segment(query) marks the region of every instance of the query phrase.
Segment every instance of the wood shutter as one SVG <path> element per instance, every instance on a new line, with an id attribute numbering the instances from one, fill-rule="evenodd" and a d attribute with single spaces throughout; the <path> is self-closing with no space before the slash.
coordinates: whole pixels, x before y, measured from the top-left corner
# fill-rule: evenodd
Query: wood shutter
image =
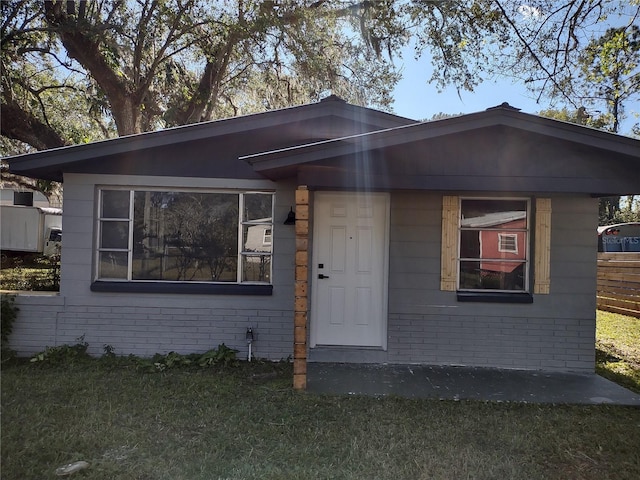
<path id="1" fill-rule="evenodd" d="M 453 291 L 457 290 L 458 247 L 459 196 L 443 196 L 442 217 L 441 275 L 441 291 Z M 550 263 L 551 241 L 551 198 L 537 198 L 536 202 L 535 223 L 534 274 L 534 294 L 550 294 Z"/>
<path id="2" fill-rule="evenodd" d="M 457 260 L 458 252 L 458 230 L 459 200 L 459 196 L 443 196 L 442 219 L 441 272 L 441 290 L 446 291 L 456 291 L 457 287 L 457 276 L 458 264 Z"/>
<path id="3" fill-rule="evenodd" d="M 534 273 L 534 294 L 550 294 L 550 263 L 551 241 L 551 198 L 538 198 L 536 201 L 535 224 Z"/>

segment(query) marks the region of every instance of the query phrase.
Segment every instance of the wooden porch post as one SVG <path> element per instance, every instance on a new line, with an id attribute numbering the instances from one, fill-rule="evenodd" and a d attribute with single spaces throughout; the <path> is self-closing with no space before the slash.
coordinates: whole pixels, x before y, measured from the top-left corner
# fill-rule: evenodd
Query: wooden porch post
<path id="1" fill-rule="evenodd" d="M 297 390 L 302 390 L 306 389 L 307 371 L 307 320 L 308 298 L 308 269 L 309 259 L 308 255 L 309 217 L 309 192 L 306 186 L 299 186 L 295 193 L 296 203 L 296 222 L 295 226 L 296 240 L 295 267 L 295 292 L 294 325 L 293 387 Z"/>

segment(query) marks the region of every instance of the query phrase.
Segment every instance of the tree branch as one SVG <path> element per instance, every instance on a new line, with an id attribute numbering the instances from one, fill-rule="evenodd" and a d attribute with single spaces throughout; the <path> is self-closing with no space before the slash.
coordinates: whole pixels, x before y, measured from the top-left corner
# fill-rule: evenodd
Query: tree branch
<path id="1" fill-rule="evenodd" d="M 69 15 L 62 10 L 62 1 L 46 1 L 45 6 L 45 16 L 50 25 L 55 28 L 69 56 L 77 61 L 92 74 L 91 75 L 104 91 L 109 99 L 118 130 L 120 135 L 139 133 L 139 113 L 135 109 L 125 81 L 119 77 L 106 60 L 99 48 L 99 40 L 88 32 L 81 28 L 76 17 Z"/>
<path id="2" fill-rule="evenodd" d="M 12 100 L 7 101 L 3 99 L 0 109 L 2 112 L 0 119 L 0 134 L 9 138 L 21 141 L 30 145 L 39 150 L 49 149 L 64 146 L 68 144 L 55 130 L 41 121 L 32 114 L 22 109 L 18 103 Z"/>
<path id="3" fill-rule="evenodd" d="M 546 78 L 553 83 L 554 87 L 558 90 L 567 101 L 576 108 L 578 107 L 570 96 L 565 92 L 563 87 L 558 83 L 555 77 L 546 67 L 535 52 L 533 50 L 531 46 L 521 33 L 502 5 L 499 0 L 494 0 L 501 12 L 503 16 L 514 32 L 524 47 L 538 66 L 543 70 L 546 75 Z M 542 94 L 538 98 L 539 101 Z"/>

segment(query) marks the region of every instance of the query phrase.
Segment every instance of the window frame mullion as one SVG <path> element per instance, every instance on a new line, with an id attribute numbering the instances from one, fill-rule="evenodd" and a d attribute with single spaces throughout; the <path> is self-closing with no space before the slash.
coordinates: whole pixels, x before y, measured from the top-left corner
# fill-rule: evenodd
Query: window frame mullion
<path id="1" fill-rule="evenodd" d="M 128 264 L 127 281 L 132 281 L 133 273 L 133 241 L 134 213 L 134 206 L 135 190 L 130 188 L 129 193 L 129 216 L 128 223 L 129 221 L 128 236 Z"/>
<path id="2" fill-rule="evenodd" d="M 242 282 L 244 264 L 243 245 L 244 217 L 244 192 L 239 192 L 238 197 L 238 201 L 239 203 L 238 208 L 239 216 L 238 220 L 237 253 L 237 270 L 236 283 L 241 284 Z"/>

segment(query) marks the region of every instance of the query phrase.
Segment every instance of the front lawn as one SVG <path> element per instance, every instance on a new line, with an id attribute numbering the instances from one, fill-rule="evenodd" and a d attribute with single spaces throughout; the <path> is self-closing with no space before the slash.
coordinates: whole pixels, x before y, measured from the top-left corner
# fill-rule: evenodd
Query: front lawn
<path id="1" fill-rule="evenodd" d="M 2 479 L 54 479 L 56 468 L 74 461 L 86 460 L 91 467 L 72 476 L 79 479 L 411 479 L 634 479 L 640 477 L 640 409 L 610 406 L 545 406 L 525 404 L 444 401 L 350 396 L 336 397 L 294 392 L 291 388 L 292 373 L 290 364 L 244 363 L 235 367 L 179 368 L 147 374 L 134 359 L 107 358 L 90 360 L 78 359 L 71 364 L 21 363 L 2 368 L 2 424 L 1 439 Z"/>
<path id="2" fill-rule="evenodd" d="M 596 341 L 596 369 L 597 373 L 640 394 L 640 319 L 613 313 L 598 311 L 597 316 Z"/>

